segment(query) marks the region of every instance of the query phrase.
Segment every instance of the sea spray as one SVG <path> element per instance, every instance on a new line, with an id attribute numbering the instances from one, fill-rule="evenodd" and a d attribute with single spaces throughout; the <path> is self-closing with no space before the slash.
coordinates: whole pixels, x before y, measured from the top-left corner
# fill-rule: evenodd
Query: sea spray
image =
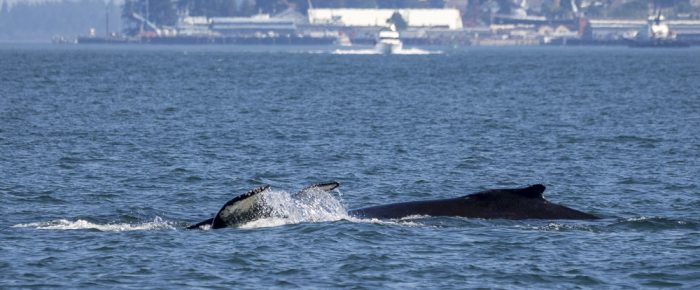
<path id="1" fill-rule="evenodd" d="M 242 228 L 254 228 L 278 226 L 288 224 L 295 224 L 305 222 L 314 222 L 335 221 L 349 218 L 346 209 L 339 200 L 330 193 L 320 190 L 312 190 L 301 194 L 293 194 L 283 191 L 266 191 L 261 196 L 261 201 L 266 209 L 266 216 L 249 222 L 239 226 Z"/>

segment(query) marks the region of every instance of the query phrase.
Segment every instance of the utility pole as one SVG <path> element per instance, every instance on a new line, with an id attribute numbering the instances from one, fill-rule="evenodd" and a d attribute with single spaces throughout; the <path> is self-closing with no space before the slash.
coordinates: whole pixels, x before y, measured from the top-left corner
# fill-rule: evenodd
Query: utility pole
<path id="1" fill-rule="evenodd" d="M 107 3 L 106 2 L 105 13 L 105 20 L 106 24 L 105 29 L 105 37 L 106 39 L 109 38 L 109 14 L 110 10 L 109 9 L 111 2 L 111 1 Z"/>

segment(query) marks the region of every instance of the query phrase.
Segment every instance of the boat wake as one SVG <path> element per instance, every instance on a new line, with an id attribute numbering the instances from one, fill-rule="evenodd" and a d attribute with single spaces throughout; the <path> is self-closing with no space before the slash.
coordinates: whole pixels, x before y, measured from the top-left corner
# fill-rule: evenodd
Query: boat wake
<path id="1" fill-rule="evenodd" d="M 422 55 L 437 54 L 441 54 L 444 52 L 437 50 L 433 51 L 429 50 L 425 50 L 417 48 L 409 48 L 407 49 L 401 49 L 395 52 L 394 53 L 394 54 L 405 55 Z"/>
<path id="2" fill-rule="evenodd" d="M 331 52 L 331 54 L 346 55 L 381 55 L 385 53 L 373 48 L 371 49 L 359 49 L 355 50 L 347 49 L 337 49 Z M 415 48 L 409 48 L 407 49 L 400 49 L 393 52 L 390 54 L 401 55 L 421 55 L 442 54 L 442 51 L 436 51 L 426 50 Z"/>

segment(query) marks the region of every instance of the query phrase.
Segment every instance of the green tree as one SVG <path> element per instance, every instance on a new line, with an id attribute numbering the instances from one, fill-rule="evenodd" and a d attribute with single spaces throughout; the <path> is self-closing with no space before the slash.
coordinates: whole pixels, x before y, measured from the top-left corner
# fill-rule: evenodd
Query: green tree
<path id="1" fill-rule="evenodd" d="M 655 0 L 654 3 L 655 6 L 659 8 L 668 8 L 677 6 L 682 3 L 685 2 L 690 2 L 687 0 Z"/>
<path id="2" fill-rule="evenodd" d="M 394 24 L 397 30 L 402 30 L 407 29 L 408 25 L 406 21 L 398 11 L 395 11 L 392 15 L 387 21 L 388 24 Z"/>
<path id="3" fill-rule="evenodd" d="M 165 25 L 172 26 L 176 24 L 178 18 L 175 3 L 171 0 L 145 0 L 148 10 L 148 19 L 152 22 L 159 26 Z"/>
<path id="4" fill-rule="evenodd" d="M 141 23 L 135 19 L 132 15 L 134 13 L 140 13 L 140 6 L 137 0 L 125 0 L 122 6 L 122 32 L 127 35 L 136 35 L 140 30 Z"/>
<path id="5" fill-rule="evenodd" d="M 497 3 L 499 8 L 498 13 L 501 14 L 510 14 L 511 12 L 511 7 L 512 3 L 511 0 L 496 0 Z"/>

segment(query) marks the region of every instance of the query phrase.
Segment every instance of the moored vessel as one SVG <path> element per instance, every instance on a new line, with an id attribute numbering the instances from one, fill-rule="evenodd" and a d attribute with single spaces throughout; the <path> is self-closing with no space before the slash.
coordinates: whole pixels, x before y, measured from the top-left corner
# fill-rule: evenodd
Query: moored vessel
<path id="1" fill-rule="evenodd" d="M 676 40 L 676 34 L 669 27 L 664 17 L 660 11 L 654 16 L 650 16 L 648 19 L 647 24 L 640 29 L 633 38 L 630 39 L 630 47 L 689 47 L 688 43 Z"/>
<path id="2" fill-rule="evenodd" d="M 396 53 L 402 49 L 402 43 L 400 39 L 400 35 L 396 29 L 396 27 L 394 24 L 390 24 L 388 28 L 384 29 L 379 32 L 377 41 L 375 47 L 376 51 L 382 54 L 392 54 Z"/>

